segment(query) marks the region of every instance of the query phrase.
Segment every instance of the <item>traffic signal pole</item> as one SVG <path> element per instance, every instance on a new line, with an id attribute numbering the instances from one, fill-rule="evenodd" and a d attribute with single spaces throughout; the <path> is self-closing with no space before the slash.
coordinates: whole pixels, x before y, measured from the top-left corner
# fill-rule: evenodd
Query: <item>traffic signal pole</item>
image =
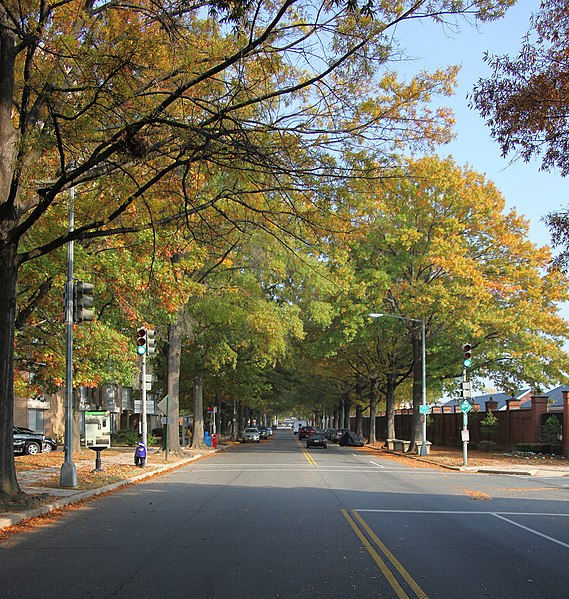
<path id="1" fill-rule="evenodd" d="M 141 355 L 141 423 L 141 433 L 143 442 L 146 447 L 147 445 L 147 423 L 146 400 L 147 393 L 146 388 L 146 352 Z"/>
<path id="2" fill-rule="evenodd" d="M 463 433 L 462 437 L 463 449 L 463 466 L 467 466 L 468 462 L 468 413 L 463 410 Z M 463 382 L 466 383 L 467 381 L 467 371 L 466 366 L 463 370 Z"/>

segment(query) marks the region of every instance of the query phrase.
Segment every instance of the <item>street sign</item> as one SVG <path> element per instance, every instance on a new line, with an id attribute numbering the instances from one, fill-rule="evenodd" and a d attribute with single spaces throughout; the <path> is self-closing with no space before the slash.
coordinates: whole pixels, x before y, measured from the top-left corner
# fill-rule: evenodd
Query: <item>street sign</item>
<path id="1" fill-rule="evenodd" d="M 145 404 L 145 408 L 146 414 L 151 415 L 155 414 L 155 402 L 152 400 L 146 400 Z M 141 414 L 142 412 L 142 400 L 134 400 L 134 413 Z"/>
<path id="2" fill-rule="evenodd" d="M 471 399 L 472 397 L 472 383 L 469 381 L 463 381 L 462 384 L 462 394 L 463 398 L 467 399 Z"/>
<path id="3" fill-rule="evenodd" d="M 167 394 L 157 405 L 157 407 L 162 413 L 166 414 L 168 409 L 168 400 L 169 398 Z"/>
<path id="4" fill-rule="evenodd" d="M 146 391 L 150 391 L 151 390 L 152 384 L 155 380 L 155 378 L 152 374 L 148 374 L 148 372 L 145 376 L 145 383 L 144 387 Z M 142 374 L 140 374 L 139 379 L 140 386 L 142 389 Z"/>
<path id="5" fill-rule="evenodd" d="M 420 405 L 419 408 L 419 413 L 422 414 L 430 414 L 431 409 L 429 405 Z"/>
<path id="6" fill-rule="evenodd" d="M 472 409 L 472 404 L 470 403 L 466 400 L 465 400 L 459 405 L 460 409 L 464 414 L 468 414 Z"/>

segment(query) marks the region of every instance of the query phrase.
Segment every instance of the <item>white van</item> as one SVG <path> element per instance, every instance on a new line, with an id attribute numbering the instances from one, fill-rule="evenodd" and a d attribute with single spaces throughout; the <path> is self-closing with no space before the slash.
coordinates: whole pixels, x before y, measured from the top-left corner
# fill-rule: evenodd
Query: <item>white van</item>
<path id="1" fill-rule="evenodd" d="M 303 420 L 295 420 L 293 426 L 293 434 L 298 434 L 300 428 L 307 425 L 307 421 Z"/>

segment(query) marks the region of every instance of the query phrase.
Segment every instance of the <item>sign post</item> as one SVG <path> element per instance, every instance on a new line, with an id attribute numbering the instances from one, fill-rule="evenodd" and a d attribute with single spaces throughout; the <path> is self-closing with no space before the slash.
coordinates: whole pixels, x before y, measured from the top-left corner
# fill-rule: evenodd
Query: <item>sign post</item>
<path id="1" fill-rule="evenodd" d="M 217 407 L 208 407 L 208 412 L 210 415 L 210 423 L 212 426 L 212 434 L 216 434 L 216 427 L 215 416 L 217 412 Z"/>

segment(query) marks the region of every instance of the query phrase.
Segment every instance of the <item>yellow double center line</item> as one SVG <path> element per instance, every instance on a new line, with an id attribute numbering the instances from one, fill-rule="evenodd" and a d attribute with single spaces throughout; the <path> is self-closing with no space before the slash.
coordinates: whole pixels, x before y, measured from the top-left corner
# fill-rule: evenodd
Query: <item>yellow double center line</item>
<path id="1" fill-rule="evenodd" d="M 300 442 L 298 439 L 297 442 L 303 453 L 308 462 L 312 465 L 316 466 L 317 464 L 313 457 L 310 454 Z"/>
<path id="2" fill-rule="evenodd" d="M 381 541 L 357 512 L 356 510 L 351 510 L 351 515 L 346 509 L 342 509 L 342 513 L 355 532 L 374 561 L 380 569 L 393 589 L 399 599 L 409 599 L 409 596 L 403 588 L 386 562 L 379 554 L 370 541 L 371 539 L 391 564 L 396 571 L 412 590 L 418 599 L 428 599 L 428 597 L 402 565 Z"/>

